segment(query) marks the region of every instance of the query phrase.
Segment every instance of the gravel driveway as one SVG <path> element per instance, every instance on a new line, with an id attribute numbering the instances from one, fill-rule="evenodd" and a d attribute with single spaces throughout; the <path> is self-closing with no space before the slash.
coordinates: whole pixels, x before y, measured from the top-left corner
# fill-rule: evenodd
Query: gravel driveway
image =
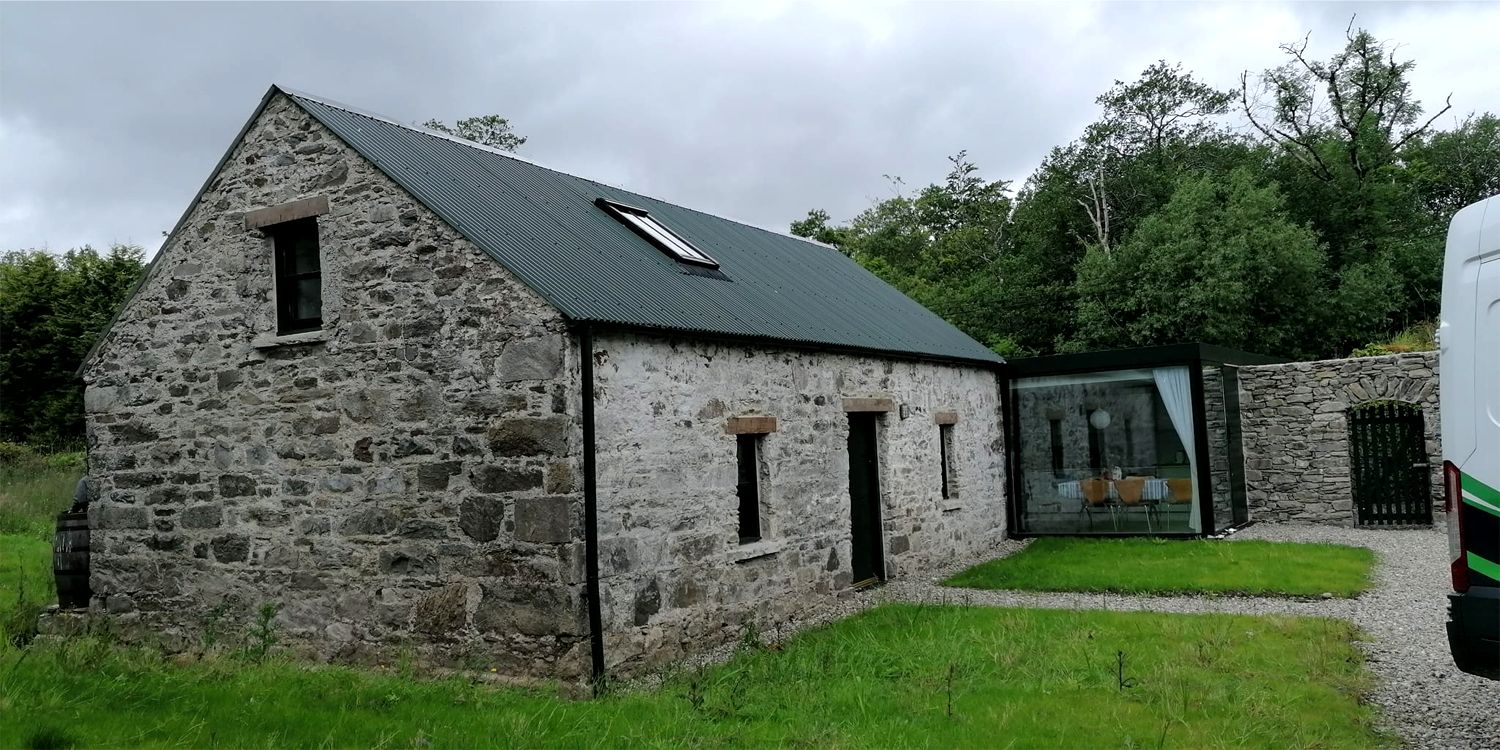
<path id="1" fill-rule="evenodd" d="M 967 566 L 958 563 L 927 578 L 895 580 L 872 595 L 858 597 L 873 602 L 895 600 L 1051 608 L 1335 616 L 1355 622 L 1369 634 L 1371 641 L 1361 644 L 1379 684 L 1371 699 L 1381 707 L 1390 726 L 1410 747 L 1449 750 L 1500 750 L 1500 684 L 1465 674 L 1453 667 L 1446 642 L 1447 544 L 1443 529 L 1371 530 L 1322 526 L 1263 524 L 1252 526 L 1230 538 L 1334 543 L 1368 547 L 1378 554 L 1375 589 L 1355 599 L 1301 600 L 1264 597 L 1164 597 L 965 590 L 941 587 L 936 582 Z M 1000 554 L 1012 554 L 1025 544 L 1007 540 Z"/>

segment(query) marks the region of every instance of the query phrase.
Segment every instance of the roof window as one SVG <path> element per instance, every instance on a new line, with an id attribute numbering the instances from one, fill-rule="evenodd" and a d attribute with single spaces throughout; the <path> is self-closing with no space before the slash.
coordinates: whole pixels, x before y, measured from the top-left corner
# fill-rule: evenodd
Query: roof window
<path id="1" fill-rule="evenodd" d="M 719 266 L 716 260 L 664 225 L 646 210 L 597 197 L 595 203 L 649 242 L 679 261 L 714 268 Z"/>

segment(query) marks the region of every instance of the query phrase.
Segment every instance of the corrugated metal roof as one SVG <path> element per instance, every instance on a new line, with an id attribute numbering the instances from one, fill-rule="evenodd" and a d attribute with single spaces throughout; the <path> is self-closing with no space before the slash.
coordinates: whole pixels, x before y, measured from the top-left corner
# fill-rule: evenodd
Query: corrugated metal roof
<path id="1" fill-rule="evenodd" d="M 996 354 L 832 248 L 682 207 L 547 168 L 524 159 L 297 92 L 281 90 L 450 225 L 492 256 L 570 319 L 643 328 L 761 338 L 941 358 L 988 362 L 1002 362 Z M 597 197 L 641 207 L 717 260 L 728 281 L 691 272 L 595 205 Z"/>

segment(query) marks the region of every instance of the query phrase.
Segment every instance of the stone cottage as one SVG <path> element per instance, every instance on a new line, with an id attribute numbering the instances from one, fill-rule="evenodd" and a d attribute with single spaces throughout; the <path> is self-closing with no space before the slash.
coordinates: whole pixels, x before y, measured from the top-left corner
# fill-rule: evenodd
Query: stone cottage
<path id="1" fill-rule="evenodd" d="M 408 648 L 430 663 L 495 669 L 518 678 L 580 679 L 648 670 L 787 618 L 856 587 L 978 551 L 1005 533 L 999 357 L 828 247 L 731 221 L 542 167 L 516 156 L 273 86 L 157 254 L 141 284 L 85 363 L 95 610 L 108 613 L 124 632 L 185 644 L 209 622 L 247 624 L 262 604 L 277 604 L 281 638 L 323 659 L 374 660 Z"/>

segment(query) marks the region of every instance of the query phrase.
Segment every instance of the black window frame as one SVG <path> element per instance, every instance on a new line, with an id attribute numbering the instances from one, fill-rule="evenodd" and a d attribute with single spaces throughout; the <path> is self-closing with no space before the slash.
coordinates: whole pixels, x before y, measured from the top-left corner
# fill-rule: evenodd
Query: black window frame
<path id="1" fill-rule="evenodd" d="M 718 269 L 720 265 L 716 259 L 675 231 L 645 209 L 600 197 L 595 200 L 595 204 L 654 246 L 678 262 L 711 269 Z"/>
<path id="2" fill-rule="evenodd" d="M 278 336 L 320 330 L 323 326 L 323 302 L 321 276 L 321 245 L 316 217 L 308 217 L 268 226 L 264 231 L 271 237 L 273 246 L 276 304 L 276 325 Z M 317 301 L 318 315 L 311 317 L 302 317 L 297 314 L 298 290 L 300 282 L 317 278 L 319 288 Z M 314 271 L 295 271 L 297 243 L 309 236 L 311 240 L 317 262 Z"/>
<path id="3" fill-rule="evenodd" d="M 738 535 L 740 544 L 759 542 L 764 536 L 761 508 L 760 486 L 761 482 L 761 441 L 763 434 L 743 434 L 737 436 L 736 445 L 737 461 Z"/>

